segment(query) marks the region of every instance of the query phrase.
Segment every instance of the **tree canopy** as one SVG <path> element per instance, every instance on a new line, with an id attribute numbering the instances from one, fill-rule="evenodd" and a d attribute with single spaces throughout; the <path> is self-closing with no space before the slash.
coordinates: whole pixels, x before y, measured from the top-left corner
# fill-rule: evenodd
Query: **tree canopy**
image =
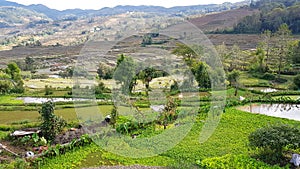
<path id="1" fill-rule="evenodd" d="M 24 92 L 24 88 L 23 86 L 24 84 L 21 75 L 21 71 L 17 64 L 13 62 L 8 64 L 6 69 L 2 70 L 0 68 L 0 93 L 20 93 Z"/>
<path id="2" fill-rule="evenodd" d="M 233 29 L 232 33 L 259 33 L 268 30 L 274 32 L 278 30 L 282 24 L 286 23 L 291 31 L 294 33 L 300 33 L 300 19 L 299 15 L 300 11 L 300 3 L 296 0 L 276 0 L 272 1 L 266 0 L 261 0 L 252 3 L 251 6 L 252 8 L 259 9 L 259 12 L 254 14 L 250 16 L 247 16 L 240 20 L 237 24 Z"/>

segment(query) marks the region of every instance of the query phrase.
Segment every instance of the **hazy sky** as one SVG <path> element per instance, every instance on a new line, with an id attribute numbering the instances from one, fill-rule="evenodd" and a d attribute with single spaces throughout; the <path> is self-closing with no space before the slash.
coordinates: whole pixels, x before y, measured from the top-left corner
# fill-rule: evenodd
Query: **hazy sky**
<path id="1" fill-rule="evenodd" d="M 13 1 L 18 3 L 27 5 L 32 4 L 43 4 L 51 8 L 58 9 L 58 10 L 69 9 L 79 8 L 84 9 L 99 9 L 105 7 L 113 7 L 119 5 L 151 5 L 168 7 L 179 6 L 197 5 L 202 4 L 209 4 L 213 3 L 216 4 L 220 4 L 224 2 L 238 2 L 243 0 L 207 0 L 203 1 L 197 0 L 7 0 L 9 1 Z"/>

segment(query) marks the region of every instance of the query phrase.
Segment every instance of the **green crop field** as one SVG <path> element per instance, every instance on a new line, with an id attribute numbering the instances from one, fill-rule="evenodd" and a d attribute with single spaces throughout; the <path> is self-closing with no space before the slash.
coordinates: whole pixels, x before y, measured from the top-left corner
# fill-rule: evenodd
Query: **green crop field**
<path id="1" fill-rule="evenodd" d="M 189 166 L 188 164 L 196 164 L 197 161 L 207 159 L 214 157 L 221 157 L 225 155 L 242 155 L 250 158 L 250 155 L 255 151 L 249 151 L 248 144 L 248 135 L 257 129 L 269 125 L 282 123 L 300 126 L 300 122 L 296 121 L 277 118 L 263 115 L 253 114 L 237 110 L 234 108 L 229 108 L 222 116 L 222 118 L 217 128 L 210 138 L 205 143 L 199 143 L 199 136 L 203 123 L 201 118 L 198 119 L 189 133 L 178 145 L 164 153 L 158 155 L 154 157 L 138 159 L 134 159 L 126 157 L 119 156 L 105 151 L 100 147 L 94 144 L 90 146 L 76 150 L 76 151 L 65 154 L 46 161 L 42 168 L 50 168 L 50 166 L 54 166 L 57 168 L 73 168 L 92 167 L 102 165 L 132 165 L 137 164 L 155 166 L 178 166 L 185 164 Z M 64 165 L 60 166 L 63 161 Z"/>

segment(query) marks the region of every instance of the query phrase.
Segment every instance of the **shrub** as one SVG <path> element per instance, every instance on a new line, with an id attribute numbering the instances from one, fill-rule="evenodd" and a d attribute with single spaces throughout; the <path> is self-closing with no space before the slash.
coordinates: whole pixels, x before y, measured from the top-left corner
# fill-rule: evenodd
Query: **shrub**
<path id="1" fill-rule="evenodd" d="M 265 73 L 264 75 L 263 73 L 262 79 L 269 80 L 275 80 L 276 76 L 273 74 L 269 73 Z"/>
<path id="2" fill-rule="evenodd" d="M 104 83 L 103 82 L 99 82 L 97 86 L 94 86 L 95 93 L 96 95 L 100 95 L 106 92 L 110 92 L 111 91 L 107 88 L 106 88 Z"/>
<path id="3" fill-rule="evenodd" d="M 293 81 L 295 85 L 299 90 L 300 86 L 300 74 L 298 74 L 294 79 Z"/>
<path id="4" fill-rule="evenodd" d="M 173 81 L 175 82 L 170 86 L 170 91 L 178 91 L 179 89 L 179 87 L 177 81 Z"/>
<path id="5" fill-rule="evenodd" d="M 286 83 L 288 80 L 284 78 L 280 77 L 275 78 L 275 81 L 279 83 Z"/>
<path id="6" fill-rule="evenodd" d="M 53 88 L 50 86 L 46 85 L 45 88 L 45 95 L 49 95 L 53 94 Z"/>
<path id="7" fill-rule="evenodd" d="M 275 161 L 277 160 L 281 160 L 283 155 L 283 150 L 287 145 L 291 148 L 299 148 L 300 146 L 300 129 L 289 125 L 283 124 L 280 125 L 268 126 L 257 130 L 250 134 L 248 138 L 249 140 L 249 146 L 252 148 L 257 148 L 261 150 L 261 154 L 268 154 L 269 158 Z"/>

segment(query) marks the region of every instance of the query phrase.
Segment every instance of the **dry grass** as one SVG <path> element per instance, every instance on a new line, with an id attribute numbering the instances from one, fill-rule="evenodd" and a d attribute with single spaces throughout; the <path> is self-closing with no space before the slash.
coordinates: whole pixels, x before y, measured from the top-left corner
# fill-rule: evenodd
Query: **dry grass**
<path id="1" fill-rule="evenodd" d="M 256 12 L 258 11 L 246 8 L 239 8 L 241 9 L 237 9 L 223 12 L 205 15 L 206 16 L 191 19 L 190 22 L 197 26 L 199 28 L 203 31 L 213 31 L 217 29 L 220 29 L 229 28 L 233 26 L 235 24 L 241 19 L 246 16 L 251 15 Z"/>

